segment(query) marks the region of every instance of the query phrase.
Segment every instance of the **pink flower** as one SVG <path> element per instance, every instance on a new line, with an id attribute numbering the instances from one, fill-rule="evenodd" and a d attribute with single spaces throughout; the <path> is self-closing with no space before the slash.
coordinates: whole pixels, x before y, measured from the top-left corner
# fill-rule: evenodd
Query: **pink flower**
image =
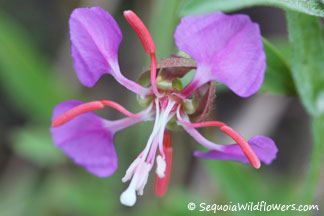
<path id="1" fill-rule="evenodd" d="M 156 161 L 156 193 L 160 196 L 164 195 L 169 181 L 172 162 L 172 150 L 169 134 L 165 128 L 179 125 L 198 142 L 209 150 L 208 152 L 195 152 L 194 156 L 222 160 L 233 160 L 245 163 L 250 162 L 256 169 L 261 166 L 260 160 L 269 165 L 276 156 L 277 148 L 274 142 L 270 138 L 259 135 L 254 137 L 247 141 L 236 131 L 224 123 L 216 121 L 209 121 L 201 122 L 208 113 L 214 92 L 214 81 L 224 82 L 233 92 L 242 97 L 247 97 L 255 93 L 260 87 L 262 83 L 266 66 L 265 61 L 265 55 L 258 24 L 254 23 L 245 15 L 226 15 L 220 12 L 206 15 L 183 17 L 174 34 L 176 44 L 180 50 L 191 56 L 195 60 L 196 65 L 189 59 L 183 57 L 175 56 L 157 63 L 155 56 L 155 46 L 149 32 L 139 18 L 131 11 L 125 11 L 124 16 L 139 37 L 147 54 L 151 56 L 151 63 L 150 84 L 145 87 L 128 79 L 121 74 L 118 62 L 118 51 L 122 36 L 121 32 L 116 22 L 109 13 L 98 7 L 74 9 L 69 22 L 72 47 L 72 55 L 77 75 L 83 85 L 93 87 L 100 77 L 105 74 L 110 74 L 121 84 L 138 95 L 141 102 L 146 104 L 146 108 L 135 115 L 113 101 L 103 100 L 85 103 L 78 101 L 65 101 L 56 106 L 53 113 L 53 121 L 51 131 L 55 145 L 71 158 L 77 164 L 82 166 L 89 172 L 99 177 L 106 177 L 112 175 L 117 168 L 117 157 L 113 142 L 113 137 L 118 131 L 140 122 L 154 120 L 154 128 L 144 149 L 129 167 L 122 181 L 130 181 L 128 188 L 123 192 L 120 198 L 122 204 L 130 206 L 134 205 L 136 201 L 136 193 L 142 195 L 151 169 Z M 210 126 L 219 127 L 221 131 L 230 136 L 237 143 L 232 145 L 220 145 L 207 140 L 195 128 Z M 111 121 L 101 118 L 92 111 L 104 108 L 105 105 L 124 113 L 128 117 L 115 121 Z M 196 69 L 194 77 L 184 89 L 178 79 L 185 75 L 190 69 Z M 199 114 L 198 122 L 192 123 L 192 119 Z M 141 79 L 146 79 L 144 74 Z M 195 96 L 190 99 L 191 94 Z"/>

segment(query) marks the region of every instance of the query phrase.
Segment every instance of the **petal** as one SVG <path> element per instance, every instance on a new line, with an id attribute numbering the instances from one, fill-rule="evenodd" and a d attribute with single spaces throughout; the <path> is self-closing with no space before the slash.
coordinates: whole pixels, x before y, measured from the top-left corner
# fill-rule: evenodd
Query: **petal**
<path id="1" fill-rule="evenodd" d="M 138 94 L 146 94 L 145 88 L 134 82 L 128 79 L 121 74 L 118 62 L 118 51 L 122 38 L 122 34 L 118 25 L 111 15 L 100 7 L 94 7 L 90 8 L 79 8 L 74 10 L 71 15 L 69 22 L 70 28 L 71 50 L 75 69 L 78 77 L 82 84 L 88 87 L 93 87 L 102 75 L 106 74 L 110 74 L 120 83 L 130 90 Z"/>
<path id="2" fill-rule="evenodd" d="M 72 45 L 72 56 L 74 60 L 74 65 L 78 76 L 82 84 L 88 87 L 93 87 L 101 76 L 106 73 L 111 74 L 119 71 L 118 60 L 118 51 L 120 43 L 122 39 L 122 35 L 118 25 L 111 15 L 107 12 L 99 7 L 94 7 L 90 8 L 81 8 L 75 9 L 72 13 L 69 21 L 70 29 L 70 37 Z"/>
<path id="3" fill-rule="evenodd" d="M 117 168 L 117 157 L 113 142 L 114 131 L 109 129 L 109 125 L 111 122 L 101 118 L 92 112 L 87 113 L 79 116 L 59 127 L 54 128 L 50 128 L 55 145 L 71 158 L 75 163 L 82 166 L 91 173 L 99 177 L 107 177 L 114 173 Z M 83 102 L 77 101 L 66 101 L 59 104 L 54 108 L 53 119 L 59 115 L 76 106 L 81 104 Z"/>
<path id="4" fill-rule="evenodd" d="M 260 87 L 263 81 L 266 64 L 262 41 L 258 24 L 252 22 L 248 16 L 244 15 L 226 15 L 220 12 L 210 14 L 195 16 L 189 16 L 182 18 L 180 23 L 176 29 L 174 37 L 175 42 L 179 49 L 190 55 L 197 63 L 197 68 L 193 80 L 186 90 L 186 96 L 190 95 L 197 88 L 207 82 L 215 80 L 222 82 L 227 85 L 230 89 L 238 95 L 243 97 L 247 97 L 255 93 Z"/>
<path id="5" fill-rule="evenodd" d="M 259 135 L 257 135 L 249 140 L 248 142 L 260 160 L 266 164 L 270 164 L 276 157 L 278 150 L 273 140 L 267 137 Z M 249 163 L 248 159 L 246 158 L 238 144 L 233 144 L 231 145 L 225 145 L 221 151 L 216 150 L 212 150 L 206 153 L 207 152 L 195 152 L 194 155 L 198 157 L 205 158 L 220 160 L 233 160 L 238 161 L 244 163 Z"/>

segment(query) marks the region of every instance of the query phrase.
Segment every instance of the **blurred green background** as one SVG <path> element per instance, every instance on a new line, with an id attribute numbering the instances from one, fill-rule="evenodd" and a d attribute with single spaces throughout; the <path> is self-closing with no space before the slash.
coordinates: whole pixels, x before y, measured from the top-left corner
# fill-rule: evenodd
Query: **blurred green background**
<path id="1" fill-rule="evenodd" d="M 118 198 L 128 185 L 120 182 L 128 166 L 143 148 L 151 130 L 152 123 L 142 123 L 118 133 L 114 140 L 119 158 L 119 168 L 112 177 L 101 179 L 93 176 L 74 164 L 53 145 L 49 131 L 52 110 L 56 103 L 69 99 L 79 99 L 86 101 L 105 99 L 117 101 L 133 112 L 141 110 L 137 104 L 135 95 L 120 86 L 108 75 L 103 77 L 94 88 L 89 89 L 80 84 L 73 69 L 68 30 L 69 15 L 74 8 L 81 7 L 100 6 L 107 10 L 117 21 L 123 33 L 123 39 L 119 53 L 119 60 L 122 72 L 131 79 L 136 80 L 141 72 L 147 67 L 149 61 L 136 35 L 122 17 L 123 10 L 130 9 L 136 12 L 147 25 L 157 46 L 157 58 L 161 59 L 177 51 L 173 38 L 173 32 L 184 10 L 183 1 L 179 0 L 82 0 L 1 0 L 0 5 L 0 173 L 0 216 L 43 216 L 66 215 L 94 216 L 115 215 L 194 215 L 203 214 L 197 210 L 192 212 L 187 209 L 188 202 L 215 204 L 242 203 L 264 201 L 268 203 L 296 204 L 324 204 L 324 178 L 322 173 L 320 183 L 312 203 L 305 203 L 300 199 L 310 158 L 311 142 L 310 118 L 297 97 L 288 68 L 279 69 L 288 71 L 281 84 L 279 80 L 271 81 L 271 73 L 267 71 L 268 78 L 259 94 L 247 99 L 240 98 L 224 88 L 219 88 L 210 118 L 226 122 L 247 138 L 261 133 L 274 139 L 279 149 L 278 158 L 269 166 L 264 165 L 260 170 L 254 170 L 252 167 L 232 162 L 197 159 L 192 156 L 192 151 L 201 147 L 184 132 L 171 132 L 174 151 L 174 164 L 169 189 L 165 197 L 159 198 L 154 195 L 154 175 L 152 171 L 143 197 L 139 197 L 136 205 L 132 208 L 122 206 Z M 260 24 L 262 35 L 276 47 L 286 62 L 290 56 L 284 11 L 278 8 L 259 6 L 234 12 L 249 14 L 252 20 Z M 221 143 L 231 143 L 214 129 L 201 130 L 211 140 Z M 219 212 L 218 215 L 285 215 L 281 212 Z M 123 116 L 109 108 L 99 114 L 110 119 L 117 119 Z M 267 69 L 276 71 L 280 64 L 275 63 Z M 323 173 L 323 167 L 321 163 L 317 172 Z M 286 212 L 287 215 L 300 215 L 300 213 Z M 271 51 L 267 50 L 267 57 L 271 59 Z M 322 212 L 312 212 L 314 216 Z"/>

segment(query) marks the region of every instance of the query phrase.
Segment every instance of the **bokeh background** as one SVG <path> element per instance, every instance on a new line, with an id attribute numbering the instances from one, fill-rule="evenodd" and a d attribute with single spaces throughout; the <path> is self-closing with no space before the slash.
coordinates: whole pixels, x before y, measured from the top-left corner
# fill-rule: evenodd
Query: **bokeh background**
<path id="1" fill-rule="evenodd" d="M 53 145 L 49 131 L 52 110 L 56 103 L 69 99 L 79 99 L 85 101 L 100 99 L 107 99 L 116 101 L 135 113 L 141 109 L 137 104 L 135 95 L 116 83 L 111 76 L 106 75 L 91 89 L 82 86 L 78 80 L 74 71 L 70 51 L 68 20 L 73 9 L 79 7 L 101 6 L 114 16 L 123 32 L 123 39 L 119 53 L 119 60 L 122 72 L 131 79 L 136 80 L 141 72 L 149 65 L 149 58 L 145 54 L 139 40 L 122 16 L 123 10 L 130 9 L 136 12 L 147 25 L 157 46 L 157 57 L 160 59 L 178 51 L 173 40 L 173 32 L 179 20 L 178 10 L 183 1 L 179 0 L 50 0 L 0 0 L 0 216 L 31 216 L 78 215 L 82 216 L 125 215 L 194 215 L 199 213 L 188 211 L 187 204 L 191 201 L 196 203 L 223 204 L 265 201 L 269 203 L 293 204 L 299 201 L 295 199 L 300 194 L 309 160 L 312 140 L 310 126 L 310 120 L 297 97 L 259 93 L 247 99 L 243 99 L 221 87 L 217 89 L 216 98 L 210 118 L 226 122 L 247 138 L 261 133 L 274 139 L 279 149 L 278 158 L 269 166 L 264 165 L 260 170 L 255 170 L 250 166 L 229 162 L 198 159 L 192 156 L 192 151 L 201 147 L 184 132 L 172 132 L 172 145 L 174 149 L 174 162 L 169 190 L 164 198 L 159 198 L 154 195 L 154 172 L 152 171 L 143 197 L 139 197 L 136 205 L 132 208 L 122 206 L 118 198 L 128 185 L 120 182 L 128 166 L 143 148 L 150 133 L 152 123 L 142 123 L 118 133 L 114 140 L 119 158 L 119 167 L 116 173 L 108 178 L 101 179 L 93 176 L 74 164 Z M 234 12 L 249 14 L 253 21 L 260 23 L 262 35 L 274 44 L 288 57 L 286 25 L 284 12 L 280 9 L 269 7 L 255 7 Z M 213 128 L 201 131 L 210 139 L 219 143 L 231 143 Z M 321 188 L 318 192 L 315 203 L 299 203 L 302 204 L 316 204 L 324 203 L 324 178 L 322 174 Z M 123 116 L 109 108 L 98 114 L 110 119 L 117 119 Z M 252 215 L 248 212 L 226 212 L 219 215 Z M 266 215 L 280 215 L 280 212 L 270 212 Z"/>

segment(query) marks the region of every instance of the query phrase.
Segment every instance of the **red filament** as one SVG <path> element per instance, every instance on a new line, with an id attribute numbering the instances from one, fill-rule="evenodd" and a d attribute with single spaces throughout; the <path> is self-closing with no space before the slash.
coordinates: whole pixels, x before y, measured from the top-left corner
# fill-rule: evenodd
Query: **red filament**
<path id="1" fill-rule="evenodd" d="M 219 121 L 208 121 L 196 123 L 192 123 L 181 120 L 179 120 L 181 123 L 186 125 L 187 126 L 196 128 L 205 127 L 211 127 L 209 126 L 220 127 L 227 126 L 227 124 Z"/>
<path id="2" fill-rule="evenodd" d="M 159 95 L 156 84 L 156 70 L 157 66 L 155 53 L 151 53 L 153 54 L 150 54 L 151 60 L 151 72 L 150 76 L 152 89 L 154 94 L 157 95 Z"/>
<path id="3" fill-rule="evenodd" d="M 130 112 L 122 106 L 119 104 L 113 101 L 107 100 L 101 100 L 100 102 L 104 105 L 110 107 L 111 107 L 117 110 L 125 115 L 130 117 L 135 118 L 139 117 L 138 115 Z"/>
<path id="4" fill-rule="evenodd" d="M 223 122 L 217 121 L 210 121 L 195 123 L 187 122 L 181 119 L 178 119 L 179 122 L 187 126 L 196 128 L 213 126 L 218 127 L 220 127 L 221 131 L 228 135 L 229 136 L 235 141 L 236 141 L 242 150 L 244 154 L 250 162 L 253 167 L 257 169 L 260 168 L 261 164 L 259 159 L 247 141 L 236 131 Z"/>

